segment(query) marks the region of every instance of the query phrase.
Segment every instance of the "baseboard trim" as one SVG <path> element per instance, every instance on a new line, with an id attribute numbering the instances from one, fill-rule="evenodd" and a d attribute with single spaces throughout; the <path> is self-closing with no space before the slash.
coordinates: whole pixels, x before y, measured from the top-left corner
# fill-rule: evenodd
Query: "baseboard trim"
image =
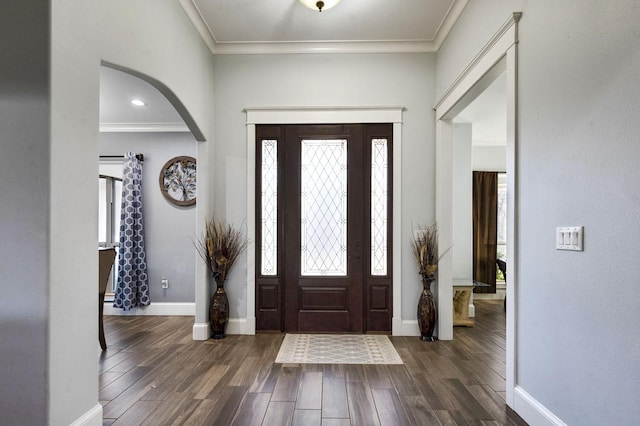
<path id="1" fill-rule="evenodd" d="M 167 303 L 152 303 L 148 306 L 144 307 L 136 307 L 128 311 L 118 308 L 114 308 L 112 302 L 105 302 L 104 307 L 104 315 L 125 316 L 133 315 L 134 316 L 143 316 L 147 315 L 152 316 L 195 316 L 195 303 L 165 302 Z"/>
<path id="2" fill-rule="evenodd" d="M 208 340 L 211 335 L 210 326 L 210 322 L 204 323 L 194 323 L 192 331 L 192 339 L 197 341 L 201 341 Z"/>
<path id="3" fill-rule="evenodd" d="M 255 324 L 244 318 L 238 319 L 231 318 L 228 322 L 225 330 L 225 334 L 230 335 L 251 335 L 255 334 Z M 192 330 L 192 336 L 193 340 L 207 340 L 211 337 L 210 322 L 204 323 L 194 323 Z"/>
<path id="4" fill-rule="evenodd" d="M 401 318 L 393 317 L 392 320 L 392 327 L 391 334 L 394 336 L 401 336 L 402 334 L 402 320 Z"/>
<path id="5" fill-rule="evenodd" d="M 567 426 L 564 422 L 556 416 L 544 406 L 519 386 L 516 386 L 514 390 L 514 411 L 528 423 L 532 425 L 549 426 Z"/>
<path id="6" fill-rule="evenodd" d="M 468 315 L 470 318 L 474 318 L 475 316 L 475 306 L 473 303 L 469 303 L 468 311 Z"/>
<path id="7" fill-rule="evenodd" d="M 245 335 L 256 334 L 249 329 L 249 323 L 246 318 L 231 318 L 228 322 L 226 327 L 225 334 L 236 335 Z"/>
<path id="8" fill-rule="evenodd" d="M 103 416 L 103 407 L 99 403 L 93 407 L 79 418 L 73 422 L 70 426 L 101 426 L 103 423 L 102 414 Z"/>
<path id="9" fill-rule="evenodd" d="M 401 334 L 399 335 L 404 336 L 420 336 L 420 329 L 417 320 L 402 320 Z"/>

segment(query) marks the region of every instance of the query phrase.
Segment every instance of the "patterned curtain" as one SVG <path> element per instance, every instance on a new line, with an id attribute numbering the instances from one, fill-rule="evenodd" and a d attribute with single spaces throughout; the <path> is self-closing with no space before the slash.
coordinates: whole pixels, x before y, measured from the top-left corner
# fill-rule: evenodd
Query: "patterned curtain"
<path id="1" fill-rule="evenodd" d="M 127 152 L 124 160 L 122 188 L 121 220 L 120 226 L 118 276 L 117 285 L 113 306 L 127 311 L 136 306 L 146 306 L 150 304 L 144 237 L 142 196 L 142 163 L 133 152 Z"/>

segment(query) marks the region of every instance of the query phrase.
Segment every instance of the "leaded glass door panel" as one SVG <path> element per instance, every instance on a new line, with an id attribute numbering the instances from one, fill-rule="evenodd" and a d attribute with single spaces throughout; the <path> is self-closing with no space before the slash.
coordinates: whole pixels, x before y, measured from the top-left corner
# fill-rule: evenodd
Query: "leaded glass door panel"
<path id="1" fill-rule="evenodd" d="M 286 330 L 291 331 L 319 331 L 342 332 L 363 330 L 362 311 L 362 238 L 363 186 L 362 165 L 362 127 L 353 125 L 334 126 L 288 126 L 286 130 L 286 142 L 285 165 L 286 170 L 285 251 Z"/>

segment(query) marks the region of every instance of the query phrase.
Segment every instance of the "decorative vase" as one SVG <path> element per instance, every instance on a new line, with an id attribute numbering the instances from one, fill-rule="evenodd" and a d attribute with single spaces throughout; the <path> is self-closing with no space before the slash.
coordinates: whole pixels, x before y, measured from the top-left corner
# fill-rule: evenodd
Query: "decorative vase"
<path id="1" fill-rule="evenodd" d="M 209 313 L 211 330 L 213 339 L 221 339 L 225 337 L 225 330 L 228 320 L 229 314 L 228 305 L 229 307 L 227 295 L 224 290 L 224 280 L 216 281 L 217 288 L 211 299 Z"/>
<path id="2" fill-rule="evenodd" d="M 433 336 L 437 315 L 436 307 L 431 289 L 431 283 L 436 279 L 431 275 L 422 275 L 423 290 L 419 299 L 417 310 L 417 317 L 421 335 L 421 340 L 431 342 L 437 340 L 437 338 Z"/>

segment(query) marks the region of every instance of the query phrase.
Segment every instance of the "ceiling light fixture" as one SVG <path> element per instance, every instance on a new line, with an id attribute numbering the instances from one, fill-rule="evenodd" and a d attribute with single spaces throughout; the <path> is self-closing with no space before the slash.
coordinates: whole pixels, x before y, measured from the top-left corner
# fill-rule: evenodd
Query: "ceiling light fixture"
<path id="1" fill-rule="evenodd" d="M 335 6 L 341 0 L 301 0 L 299 1 L 312 10 L 317 10 L 320 12 L 327 10 Z"/>
<path id="2" fill-rule="evenodd" d="M 146 104 L 147 103 L 139 99 L 132 99 L 130 103 L 136 106 L 145 106 Z"/>

